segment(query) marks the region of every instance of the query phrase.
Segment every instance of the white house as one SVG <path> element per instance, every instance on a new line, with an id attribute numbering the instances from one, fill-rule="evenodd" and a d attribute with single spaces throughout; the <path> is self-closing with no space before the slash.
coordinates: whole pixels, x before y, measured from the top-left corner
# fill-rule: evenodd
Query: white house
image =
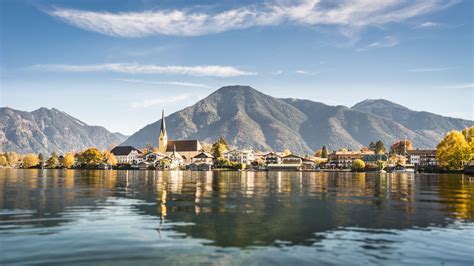
<path id="1" fill-rule="evenodd" d="M 135 161 L 137 161 L 138 156 L 142 153 L 137 149 L 131 146 L 117 146 L 111 150 L 111 152 L 115 157 L 117 161 L 117 164 L 130 164 Z"/>
<path id="2" fill-rule="evenodd" d="M 255 159 L 255 155 L 253 150 L 228 150 L 223 153 L 223 157 L 231 162 L 235 162 L 237 163 L 250 165 Z"/>

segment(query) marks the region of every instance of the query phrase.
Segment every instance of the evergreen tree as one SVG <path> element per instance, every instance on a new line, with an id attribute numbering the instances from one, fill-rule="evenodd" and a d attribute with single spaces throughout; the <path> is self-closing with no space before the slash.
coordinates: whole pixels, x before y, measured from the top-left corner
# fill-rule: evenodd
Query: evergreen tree
<path id="1" fill-rule="evenodd" d="M 324 158 L 328 158 L 328 151 L 325 145 L 324 147 L 323 145 L 322 150 L 322 156 L 320 157 Z"/>

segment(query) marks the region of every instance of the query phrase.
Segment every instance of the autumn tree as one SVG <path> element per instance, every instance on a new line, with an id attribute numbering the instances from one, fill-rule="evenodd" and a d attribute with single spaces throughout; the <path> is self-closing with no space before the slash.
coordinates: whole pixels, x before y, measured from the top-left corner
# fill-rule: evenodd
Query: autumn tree
<path id="1" fill-rule="evenodd" d="M 13 152 L 7 152 L 6 155 L 7 160 L 9 165 L 13 167 L 14 165 L 15 167 L 18 162 L 19 158 L 19 157 L 17 153 Z"/>
<path id="2" fill-rule="evenodd" d="M 365 162 L 360 159 L 355 159 L 352 164 L 352 169 L 356 171 L 360 171 L 364 169 L 365 167 Z"/>
<path id="3" fill-rule="evenodd" d="M 40 163 L 44 162 L 44 157 L 43 153 L 39 153 L 37 157 Z"/>
<path id="4" fill-rule="evenodd" d="M 467 128 L 462 131 L 462 133 L 470 147 L 471 147 L 471 159 L 474 159 L 474 125 L 473 127 Z"/>
<path id="5" fill-rule="evenodd" d="M 371 150 L 375 152 L 375 154 L 384 154 L 386 150 L 386 149 L 383 142 L 380 140 L 376 141 L 378 142 L 371 142 L 369 145 L 369 150 Z"/>
<path id="6" fill-rule="evenodd" d="M 109 152 L 110 151 L 105 151 L 104 154 L 104 159 L 103 159 L 105 163 L 110 165 L 115 166 L 117 163 L 117 161 L 113 153 Z"/>
<path id="7" fill-rule="evenodd" d="M 103 156 L 103 154 L 96 148 L 90 148 L 80 153 L 80 162 L 89 165 L 96 165 L 102 162 Z"/>
<path id="8" fill-rule="evenodd" d="M 461 132 L 453 130 L 447 134 L 441 142 L 437 145 L 436 154 L 439 163 L 442 167 L 446 167 L 452 169 L 459 169 L 463 167 L 465 163 L 471 159 L 471 147 L 466 140 L 465 136 Z"/>
<path id="9" fill-rule="evenodd" d="M 315 152 L 315 157 L 322 157 L 322 149 L 320 149 Z"/>
<path id="10" fill-rule="evenodd" d="M 67 153 L 64 157 L 64 161 L 63 163 L 64 167 L 68 168 L 72 168 L 70 167 L 74 166 L 75 160 L 74 154 L 72 153 Z"/>
<path id="11" fill-rule="evenodd" d="M 219 160 L 223 158 L 223 152 L 226 150 L 228 150 L 228 145 L 224 138 L 222 137 L 220 137 L 212 146 L 212 153 L 214 157 L 215 160 Z"/>
<path id="12" fill-rule="evenodd" d="M 53 152 L 51 156 L 48 160 L 48 167 L 52 168 L 56 168 L 59 167 L 59 163 L 60 164 L 58 155 L 54 152 Z"/>
<path id="13" fill-rule="evenodd" d="M 39 163 L 39 157 L 34 154 L 28 154 L 24 156 L 23 161 L 23 168 L 30 168 L 38 165 Z"/>
<path id="14" fill-rule="evenodd" d="M 404 155 L 407 150 L 414 150 L 412 142 L 408 140 L 403 140 L 395 143 L 390 147 L 390 153 L 392 153 L 400 155 Z"/>
<path id="15" fill-rule="evenodd" d="M 286 149 L 283 151 L 283 155 L 286 156 L 290 155 L 293 153 L 288 149 Z"/>
<path id="16" fill-rule="evenodd" d="M 7 166 L 8 166 L 8 161 L 6 156 L 5 155 L 1 155 L 0 158 L 0 166 L 4 167 Z"/>
<path id="17" fill-rule="evenodd" d="M 344 147 L 342 148 L 341 148 L 337 151 L 342 152 L 348 152 L 348 149 Z"/>

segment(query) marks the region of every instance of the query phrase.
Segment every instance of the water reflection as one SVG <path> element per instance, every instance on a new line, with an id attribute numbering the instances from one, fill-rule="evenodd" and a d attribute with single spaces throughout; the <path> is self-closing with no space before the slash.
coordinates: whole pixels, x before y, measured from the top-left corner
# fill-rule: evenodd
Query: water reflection
<path id="1" fill-rule="evenodd" d="M 338 246 L 355 231 L 357 238 L 364 234 L 375 235 L 401 229 L 405 230 L 449 227 L 460 222 L 471 225 L 474 217 L 474 181 L 463 176 L 449 175 L 371 174 L 367 173 L 275 172 L 242 172 L 112 171 L 36 170 L 0 169 L 0 232 L 5 238 L 29 233 L 32 227 L 40 229 L 39 234 L 57 234 L 53 229 L 77 228 L 79 221 L 84 228 L 98 224 L 102 225 L 101 230 L 117 231 L 120 235 L 143 234 L 159 243 L 169 237 L 183 241 L 194 239 L 199 241 L 194 243 L 216 247 L 284 247 L 293 246 L 324 247 L 336 239 Z M 379 251 L 392 245 L 389 236 L 364 242 L 365 248 L 375 248 Z M 139 216 L 145 220 L 146 227 L 131 229 Z M 83 220 L 90 221 L 89 225 L 82 224 Z M 123 228 L 116 228 L 119 223 Z"/>

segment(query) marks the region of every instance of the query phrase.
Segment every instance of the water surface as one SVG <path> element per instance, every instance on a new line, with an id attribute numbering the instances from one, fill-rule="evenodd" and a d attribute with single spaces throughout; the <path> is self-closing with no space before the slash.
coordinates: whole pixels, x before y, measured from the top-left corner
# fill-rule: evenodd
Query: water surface
<path id="1" fill-rule="evenodd" d="M 95 171 L 77 170 L 28 170 L 0 169 L 0 264 L 63 264 L 67 263 L 88 264 L 188 264 L 247 264 L 251 265 L 274 264 L 286 265 L 305 264 L 428 264 L 432 265 L 449 264 L 472 265 L 474 260 L 474 179 L 459 175 L 372 174 L 365 173 L 230 172 Z"/>

